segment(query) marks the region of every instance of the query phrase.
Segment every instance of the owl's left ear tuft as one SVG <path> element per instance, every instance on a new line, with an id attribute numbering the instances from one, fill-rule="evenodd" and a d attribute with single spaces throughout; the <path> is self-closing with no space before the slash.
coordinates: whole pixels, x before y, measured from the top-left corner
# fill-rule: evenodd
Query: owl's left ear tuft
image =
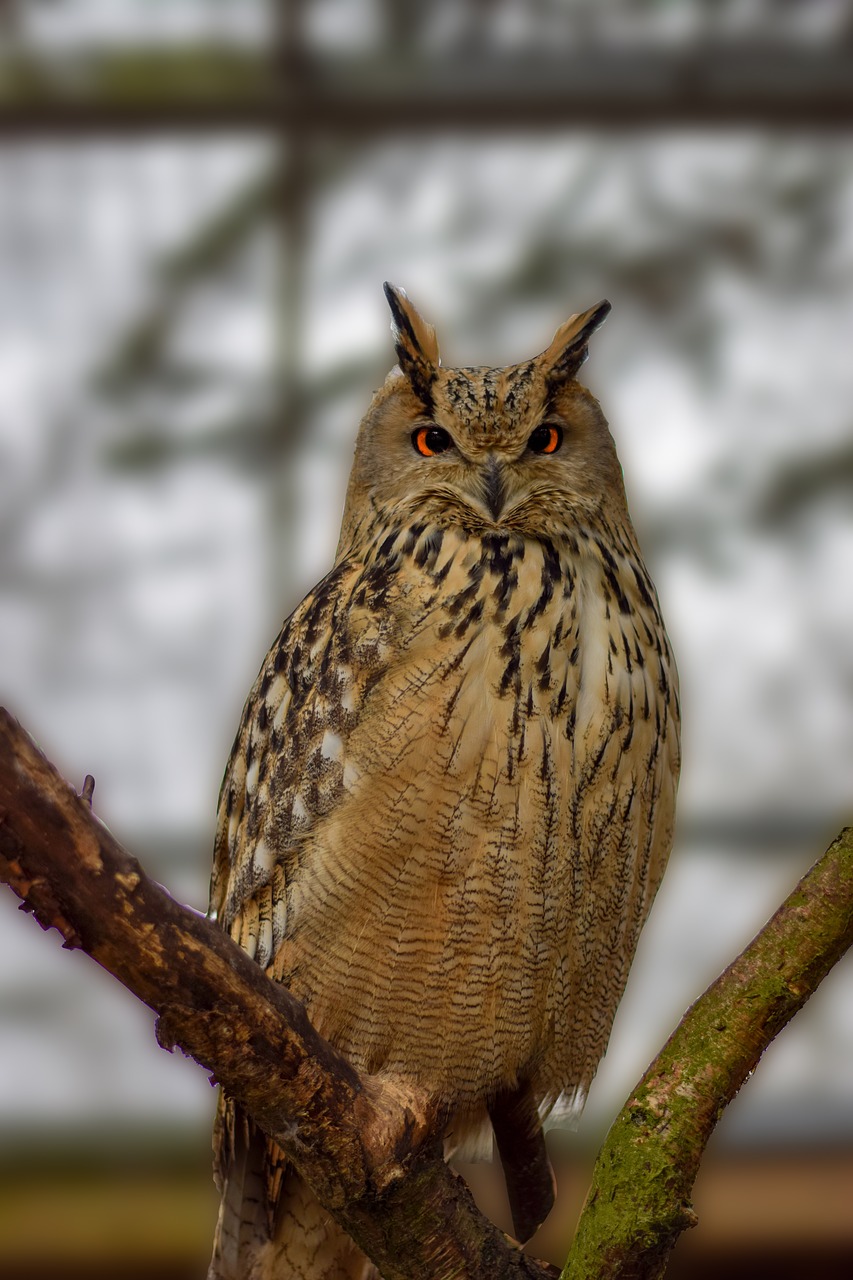
<path id="1" fill-rule="evenodd" d="M 392 313 L 392 330 L 401 371 L 408 379 L 417 395 L 428 405 L 431 398 L 430 389 L 440 363 L 439 351 L 435 328 L 426 322 L 408 298 L 404 290 L 387 282 L 382 285 Z"/>
<path id="2" fill-rule="evenodd" d="M 557 330 L 550 345 L 541 358 L 548 380 L 554 382 L 564 382 L 574 377 L 588 356 L 588 344 L 592 335 L 606 319 L 611 310 L 609 301 L 603 300 L 585 312 L 573 315 Z"/>

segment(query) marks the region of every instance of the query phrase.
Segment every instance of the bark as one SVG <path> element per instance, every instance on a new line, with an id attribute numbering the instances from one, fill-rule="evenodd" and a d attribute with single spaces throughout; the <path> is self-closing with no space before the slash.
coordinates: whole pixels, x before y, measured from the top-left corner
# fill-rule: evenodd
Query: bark
<path id="1" fill-rule="evenodd" d="M 178 1046 L 205 1067 L 284 1149 L 323 1203 L 375 1262 L 388 1280 L 412 1277 L 538 1280 L 558 1272 L 523 1255 L 476 1208 L 464 1182 L 454 1176 L 443 1160 L 437 1122 L 424 1096 L 361 1076 L 311 1027 L 303 1007 L 282 985 L 273 983 L 219 927 L 174 900 L 152 880 L 94 816 L 89 805 L 91 785 L 78 797 L 8 713 L 0 709 L 0 874 L 44 928 L 56 927 L 68 948 L 82 948 L 158 1014 L 157 1037 L 165 1049 Z"/>
<path id="2" fill-rule="evenodd" d="M 853 828 L 845 828 L 758 935 L 689 1010 L 634 1091 L 614 1123 L 596 1162 L 592 1183 L 562 1280 L 654 1280 L 664 1274 L 669 1255 L 681 1231 L 697 1223 L 689 1199 L 706 1144 L 723 1111 L 756 1067 L 765 1048 L 798 1011 L 853 942 Z"/>
<path id="3" fill-rule="evenodd" d="M 157 1013 L 160 1044 L 179 1047 L 200 1062 L 285 1150 L 324 1204 L 391 1280 L 430 1276 L 431 1280 L 496 1280 L 556 1275 L 556 1270 L 525 1256 L 476 1210 L 467 1189 L 441 1159 L 440 1120 L 419 1092 L 360 1075 L 312 1028 L 300 1003 L 266 976 L 218 927 L 175 901 L 150 879 L 91 812 L 91 784 L 78 797 L 7 712 L 0 710 L 0 878 L 10 885 L 45 928 L 57 927 L 67 947 L 82 948 Z M 769 1044 L 853 941 L 853 833 L 845 830 L 746 951 L 694 1005 L 628 1101 L 603 1148 L 564 1277 L 574 1280 L 660 1277 L 678 1234 L 695 1220 L 688 1200 L 704 1147 L 717 1120 Z"/>

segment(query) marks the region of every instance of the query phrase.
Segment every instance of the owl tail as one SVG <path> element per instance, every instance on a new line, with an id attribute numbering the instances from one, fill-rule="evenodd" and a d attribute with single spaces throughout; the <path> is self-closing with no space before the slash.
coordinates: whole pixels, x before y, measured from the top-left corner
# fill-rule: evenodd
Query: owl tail
<path id="1" fill-rule="evenodd" d="M 282 1153 L 231 1102 L 220 1103 L 214 1140 L 217 1160 L 217 1180 L 222 1196 L 208 1280 L 379 1280 L 373 1265 L 328 1214 Z"/>

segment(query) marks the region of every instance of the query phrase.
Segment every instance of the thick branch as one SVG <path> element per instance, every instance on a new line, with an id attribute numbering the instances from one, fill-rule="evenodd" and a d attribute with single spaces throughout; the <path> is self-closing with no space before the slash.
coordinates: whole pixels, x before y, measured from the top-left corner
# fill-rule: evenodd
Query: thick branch
<path id="1" fill-rule="evenodd" d="M 159 1015 L 158 1038 L 167 1047 L 179 1046 L 203 1065 L 285 1150 L 324 1204 L 374 1260 L 387 1280 L 418 1276 L 496 1280 L 500 1277 L 541 1278 L 551 1270 L 520 1254 L 476 1209 L 466 1187 L 445 1165 L 428 1101 L 415 1091 L 394 1090 L 372 1077 L 362 1077 L 312 1028 L 300 1003 L 283 987 L 272 982 L 217 926 L 177 903 L 141 869 L 92 814 L 86 797 L 78 797 L 9 714 L 0 708 L 0 874 L 45 928 L 57 927 L 67 946 L 83 949 Z"/>
<path id="2" fill-rule="evenodd" d="M 280 985 L 272 983 L 218 928 L 175 902 L 152 881 L 92 815 L 86 798 L 75 795 L 8 714 L 0 710 L 0 877 L 11 885 L 45 927 L 57 927 L 68 946 L 83 948 L 158 1014 L 160 1042 L 179 1045 L 204 1065 L 284 1148 L 331 1212 L 377 1263 L 387 1280 L 427 1276 L 434 1280 L 498 1280 L 502 1277 L 541 1277 L 551 1270 L 518 1253 L 475 1209 L 465 1187 L 446 1169 L 435 1136 L 437 1122 L 424 1097 L 360 1076 L 312 1029 L 301 1005 Z M 853 942 L 853 832 L 846 830 L 748 948 L 691 1009 L 630 1098 L 607 1138 L 564 1276 L 576 1280 L 656 1280 L 680 1232 L 695 1220 L 688 1201 L 703 1151 L 717 1120 L 772 1040 Z"/>
<path id="3" fill-rule="evenodd" d="M 593 1182 L 563 1277 L 569 1280 L 655 1280 L 664 1274 L 669 1254 L 682 1231 L 696 1222 L 689 1200 L 707 1141 L 723 1111 L 756 1066 L 765 1048 L 802 1006 L 853 942 L 853 827 L 844 830 L 753 941 L 688 1012 L 628 1100 L 611 1129 L 596 1163 Z"/>

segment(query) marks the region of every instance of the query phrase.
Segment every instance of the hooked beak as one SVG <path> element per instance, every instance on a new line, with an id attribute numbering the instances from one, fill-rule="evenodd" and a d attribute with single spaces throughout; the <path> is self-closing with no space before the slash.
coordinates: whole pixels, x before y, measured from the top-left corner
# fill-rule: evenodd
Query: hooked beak
<path id="1" fill-rule="evenodd" d="M 484 503 L 492 518 L 497 521 L 504 507 L 506 500 L 505 476 L 502 464 L 492 454 L 482 470 L 482 495 Z"/>

